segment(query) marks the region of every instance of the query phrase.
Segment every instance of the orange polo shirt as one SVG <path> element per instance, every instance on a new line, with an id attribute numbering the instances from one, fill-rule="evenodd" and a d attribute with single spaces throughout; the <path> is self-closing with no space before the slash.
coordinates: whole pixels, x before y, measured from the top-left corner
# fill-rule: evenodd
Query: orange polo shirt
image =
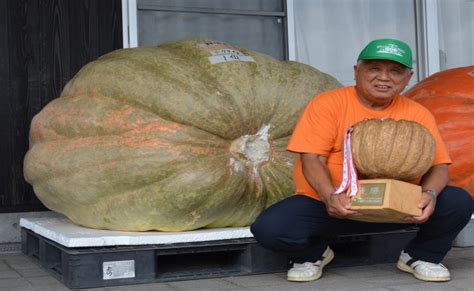
<path id="1" fill-rule="evenodd" d="M 433 115 L 424 107 L 418 103 L 403 96 L 397 96 L 389 107 L 382 110 L 373 110 L 364 106 L 357 97 L 355 87 L 351 86 L 326 92 L 313 98 L 305 109 L 296 126 L 287 148 L 290 151 L 298 153 L 312 153 L 327 157 L 327 166 L 334 186 L 336 187 L 341 183 L 343 163 L 343 141 L 346 130 L 357 122 L 367 119 L 378 119 L 391 118 L 397 120 L 403 119 L 417 122 L 427 128 L 435 139 L 436 149 L 433 165 L 452 163 L 438 129 Z M 297 194 L 302 194 L 320 200 L 318 193 L 307 182 L 303 174 L 301 162 L 299 158 L 295 164 L 293 175 Z"/>

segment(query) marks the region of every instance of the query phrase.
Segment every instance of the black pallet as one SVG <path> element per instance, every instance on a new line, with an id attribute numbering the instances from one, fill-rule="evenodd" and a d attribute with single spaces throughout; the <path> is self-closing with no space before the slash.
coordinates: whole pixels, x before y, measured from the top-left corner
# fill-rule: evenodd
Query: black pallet
<path id="1" fill-rule="evenodd" d="M 345 235 L 339 236 L 330 242 L 330 245 L 335 254 L 335 258 L 326 268 L 339 267 L 343 267 L 378 264 L 389 263 L 393 263 L 397 261 L 403 248 L 415 237 L 419 229 L 416 227 L 411 227 L 404 229 L 395 231 L 376 233 L 370 233 L 354 235 Z"/>
<path id="2" fill-rule="evenodd" d="M 286 256 L 269 251 L 259 246 L 253 238 L 235 239 L 215 241 L 155 245 L 100 247 L 69 248 L 50 240 L 27 229 L 22 228 L 22 251 L 25 255 L 37 259 L 42 267 L 69 288 L 88 288 L 186 280 L 283 272 L 288 269 L 288 262 Z M 336 252 L 336 258 L 329 266 L 334 267 L 363 265 L 394 262 L 398 257 L 402 248 L 415 236 L 417 229 L 407 229 L 401 231 L 371 234 L 338 236 L 331 243 L 331 248 Z"/>

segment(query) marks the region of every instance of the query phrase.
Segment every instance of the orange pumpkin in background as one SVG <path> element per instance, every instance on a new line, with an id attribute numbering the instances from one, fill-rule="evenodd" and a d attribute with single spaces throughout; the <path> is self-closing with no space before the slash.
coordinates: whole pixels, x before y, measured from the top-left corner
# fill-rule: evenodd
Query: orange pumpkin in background
<path id="1" fill-rule="evenodd" d="M 449 184 L 458 186 L 464 188 L 474 197 L 474 66 L 468 66 L 448 70 L 437 73 L 423 80 L 410 89 L 405 95 L 420 103 L 430 110 L 434 115 L 443 138 L 445 142 L 453 163 L 449 168 L 450 180 Z"/>

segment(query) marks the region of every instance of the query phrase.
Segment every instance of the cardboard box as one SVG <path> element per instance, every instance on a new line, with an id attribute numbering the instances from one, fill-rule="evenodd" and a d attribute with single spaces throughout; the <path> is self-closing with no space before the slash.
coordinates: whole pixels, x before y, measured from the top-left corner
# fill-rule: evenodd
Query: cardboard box
<path id="1" fill-rule="evenodd" d="M 380 223 L 411 223 L 403 219 L 408 216 L 418 216 L 422 214 L 422 210 L 417 207 L 421 198 L 421 186 L 401 181 L 390 179 L 371 179 L 369 180 L 360 180 L 361 192 L 357 194 L 357 197 L 352 200 L 351 209 L 356 210 L 364 214 L 364 215 L 353 219 L 355 220 Z"/>

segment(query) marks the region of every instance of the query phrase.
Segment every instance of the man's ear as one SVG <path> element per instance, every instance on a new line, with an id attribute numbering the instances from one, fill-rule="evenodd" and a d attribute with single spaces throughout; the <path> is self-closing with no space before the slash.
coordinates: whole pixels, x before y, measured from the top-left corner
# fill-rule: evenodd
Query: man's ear
<path id="1" fill-rule="evenodd" d="M 414 73 L 413 69 L 412 71 L 411 69 L 409 72 L 409 75 L 407 83 L 408 85 L 408 83 L 411 79 Z"/>

